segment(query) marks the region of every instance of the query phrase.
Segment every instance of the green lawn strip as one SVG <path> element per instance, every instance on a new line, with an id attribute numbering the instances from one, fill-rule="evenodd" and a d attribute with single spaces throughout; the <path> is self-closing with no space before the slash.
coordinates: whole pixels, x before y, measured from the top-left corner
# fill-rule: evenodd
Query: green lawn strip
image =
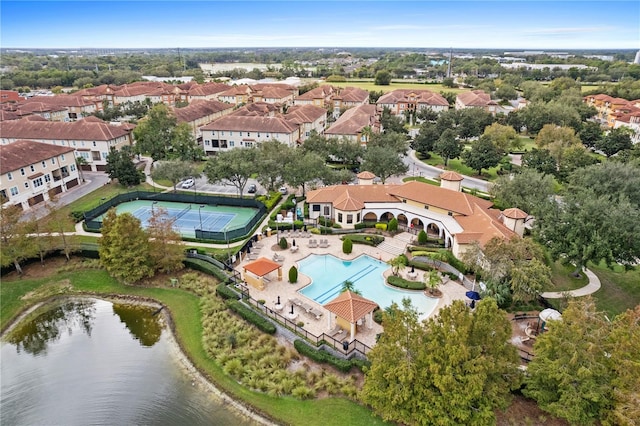
<path id="1" fill-rule="evenodd" d="M 385 423 L 366 408 L 356 403 L 343 398 L 331 398 L 301 401 L 293 398 L 276 398 L 247 389 L 225 374 L 217 364 L 207 356 L 202 345 L 202 323 L 198 297 L 184 290 L 125 286 L 118 283 L 102 270 L 81 270 L 56 274 L 49 277 L 31 280 L 3 281 L 0 287 L 0 327 L 4 329 L 7 323 L 29 305 L 39 301 L 35 298 L 26 301 L 21 298 L 26 294 L 46 285 L 53 286 L 68 279 L 74 287 L 74 292 L 97 294 L 126 294 L 152 298 L 161 302 L 169 308 L 175 325 L 176 337 L 195 365 L 214 383 L 232 397 L 242 400 L 271 417 L 287 424 L 324 425 L 381 425 Z M 43 289 L 47 296 L 52 294 Z"/>
<path id="2" fill-rule="evenodd" d="M 421 177 L 407 177 L 403 178 L 403 182 L 416 181 L 425 183 L 436 186 L 440 186 L 440 182 L 420 176 Z"/>
<path id="3" fill-rule="evenodd" d="M 534 140 L 527 136 L 518 136 L 522 143 L 522 147 L 521 151 L 529 151 L 533 149 L 533 148 L 537 148 L 537 146 Z"/>
<path id="4" fill-rule="evenodd" d="M 477 171 L 465 165 L 461 159 L 450 159 L 446 168 L 448 170 L 452 170 L 467 176 L 477 177 Z M 481 179 L 492 181 L 498 178 L 497 172 L 501 166 L 497 166 L 489 169 L 483 169 Z M 425 164 L 443 168 L 444 161 L 442 157 L 432 152 L 430 159 L 422 160 Z"/>
<path id="5" fill-rule="evenodd" d="M 579 279 L 570 275 L 575 271 L 575 266 L 571 265 L 563 265 L 559 260 L 550 264 L 552 275 L 551 279 L 554 285 L 545 289 L 545 291 L 559 292 L 573 290 L 586 286 L 588 282 L 587 277 L 582 273 Z"/>
<path id="6" fill-rule="evenodd" d="M 640 303 L 640 269 L 631 270 L 625 272 L 623 267 L 619 265 L 615 265 L 612 270 L 603 263 L 597 265 L 589 263 L 588 268 L 597 275 L 601 282 L 601 288 L 593 295 L 599 310 L 606 312 L 611 318 L 629 309 L 632 309 Z"/>

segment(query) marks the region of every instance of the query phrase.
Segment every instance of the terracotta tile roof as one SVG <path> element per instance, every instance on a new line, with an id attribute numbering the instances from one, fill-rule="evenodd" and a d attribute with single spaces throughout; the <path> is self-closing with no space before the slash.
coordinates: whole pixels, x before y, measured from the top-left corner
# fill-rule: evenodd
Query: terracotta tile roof
<path id="1" fill-rule="evenodd" d="M 418 202 L 422 204 L 434 206 L 445 210 L 464 215 L 471 215 L 473 212 L 473 205 L 476 204 L 484 208 L 488 208 L 492 206 L 491 202 L 462 192 L 454 191 L 448 189 L 427 184 L 416 181 L 411 181 L 395 187 L 389 193 L 401 199 L 406 199 Z"/>
<path id="2" fill-rule="evenodd" d="M 330 85 L 322 85 L 318 87 L 306 92 L 303 94 L 299 95 L 296 99 L 312 101 L 314 99 L 322 98 L 326 98 L 332 94 L 337 92 L 337 89 Z"/>
<path id="3" fill-rule="evenodd" d="M 252 273 L 259 277 L 263 277 L 269 273 L 274 271 L 281 267 L 280 264 L 269 259 L 264 257 L 261 257 L 256 260 L 245 265 L 244 270 Z"/>
<path id="4" fill-rule="evenodd" d="M 291 92 L 285 88 L 279 87 L 269 86 L 261 89 L 259 93 L 263 98 L 270 99 L 283 99 L 292 96 Z"/>
<path id="5" fill-rule="evenodd" d="M 398 202 L 398 198 L 389 193 L 392 188 L 396 188 L 398 185 L 390 184 L 385 185 L 340 185 L 328 186 L 307 192 L 307 203 L 332 203 L 338 200 L 349 198 L 357 200 L 362 203 Z M 344 194 L 348 191 L 348 196 Z"/>
<path id="6" fill-rule="evenodd" d="M 17 120 L 20 118 L 19 115 L 12 111 L 10 111 L 0 110 L 0 121 Z"/>
<path id="7" fill-rule="evenodd" d="M 373 179 L 377 176 L 371 172 L 367 171 L 362 171 L 355 176 L 360 179 Z"/>
<path id="8" fill-rule="evenodd" d="M 116 139 L 129 134 L 131 130 L 129 127 L 112 125 L 106 123 L 102 121 L 98 122 L 86 119 L 73 122 L 61 122 L 39 121 L 22 119 L 4 122 L 0 128 L 0 138 L 61 140 L 76 140 L 107 141 Z"/>
<path id="9" fill-rule="evenodd" d="M 327 310 L 335 314 L 341 318 L 345 319 L 351 323 L 355 323 L 366 315 L 374 310 L 378 305 L 376 303 L 350 291 L 345 291 L 331 301 L 326 303 L 324 306 Z"/>
<path id="10" fill-rule="evenodd" d="M 450 181 L 461 181 L 464 179 L 463 176 L 456 172 L 452 171 L 446 171 L 439 175 L 439 177 L 443 180 Z"/>
<path id="11" fill-rule="evenodd" d="M 220 118 L 202 127 L 201 130 L 218 130 L 241 131 L 290 134 L 299 128 L 281 117 L 244 116 L 231 114 Z"/>
<path id="12" fill-rule="evenodd" d="M 69 147 L 65 147 L 24 140 L 19 140 L 6 145 L 0 145 L 0 174 L 4 174 L 38 162 L 47 160 L 53 157 L 63 154 L 73 152 L 75 148 Z"/>
<path id="13" fill-rule="evenodd" d="M 369 97 L 369 92 L 363 89 L 355 87 L 345 87 L 340 91 L 339 96 L 343 102 L 356 103 L 363 103 L 367 101 Z"/>
<path id="14" fill-rule="evenodd" d="M 474 203 L 472 215 L 466 216 L 458 216 L 455 218 L 462 227 L 464 231 L 455 235 L 456 241 L 462 244 L 471 242 L 478 241 L 482 247 L 490 240 L 495 237 L 509 239 L 516 235 L 515 233 L 503 225 L 498 218 L 501 212 L 496 209 L 486 209 Z"/>
<path id="15" fill-rule="evenodd" d="M 84 99 L 83 97 L 75 94 L 68 95 L 60 94 L 62 95 L 50 96 L 36 96 L 28 99 L 23 103 L 39 102 L 47 104 L 68 107 L 81 107 L 90 106 L 94 105 L 94 103 Z"/>
<path id="16" fill-rule="evenodd" d="M 418 104 L 423 104 L 435 106 L 449 106 L 448 101 L 440 94 L 432 92 L 428 90 L 396 89 L 381 96 L 376 103 L 379 104 L 395 104 L 399 102 L 414 102 Z M 409 95 L 415 95 L 415 101 L 409 101 Z"/>
<path id="17" fill-rule="evenodd" d="M 365 206 L 364 202 L 359 199 L 352 196 L 348 188 L 346 191 L 339 195 L 333 203 L 333 207 L 339 210 L 346 211 L 358 211 L 364 208 Z M 352 192 L 358 192 L 357 191 Z"/>
<path id="18" fill-rule="evenodd" d="M 199 100 L 191 102 L 187 107 L 179 108 L 172 107 L 171 109 L 177 118 L 178 123 L 191 122 L 204 117 L 219 113 L 225 110 L 233 110 L 233 105 L 215 100 Z"/>
<path id="19" fill-rule="evenodd" d="M 230 115 L 237 116 L 274 116 L 281 112 L 281 106 L 278 104 L 269 103 L 265 102 L 253 102 L 245 105 L 237 110 L 232 112 Z M 235 106 L 232 104 L 227 104 L 233 108 Z"/>
<path id="20" fill-rule="evenodd" d="M 285 116 L 288 120 L 299 123 L 311 123 L 324 116 L 326 116 L 327 112 L 324 108 L 312 105 L 298 105 L 289 107 Z"/>
<path id="21" fill-rule="evenodd" d="M 372 104 L 365 104 L 350 109 L 343 113 L 330 128 L 325 131 L 325 134 L 332 135 L 355 135 L 365 127 L 374 125 L 376 113 L 376 106 Z"/>
<path id="22" fill-rule="evenodd" d="M 213 83 L 207 83 L 200 85 L 195 85 L 191 86 L 188 90 L 188 95 L 194 97 L 198 97 L 209 96 L 217 94 L 225 91 L 229 89 L 229 86 L 225 84 L 212 82 Z"/>
<path id="23" fill-rule="evenodd" d="M 31 102 L 27 103 L 23 103 L 16 105 L 16 113 L 20 115 L 25 115 L 37 113 L 58 112 L 67 110 L 67 107 L 57 105 L 40 102 Z"/>
<path id="24" fill-rule="evenodd" d="M 485 92 L 481 90 L 473 90 L 475 91 L 463 92 L 458 94 L 457 99 L 461 101 L 463 105 L 471 107 L 484 107 L 490 105 L 495 105 L 496 103 L 490 99 L 490 95 Z"/>
<path id="25" fill-rule="evenodd" d="M 503 215 L 507 217 L 507 218 L 516 219 L 526 219 L 529 215 L 525 212 L 517 208 L 510 208 L 503 211 Z"/>

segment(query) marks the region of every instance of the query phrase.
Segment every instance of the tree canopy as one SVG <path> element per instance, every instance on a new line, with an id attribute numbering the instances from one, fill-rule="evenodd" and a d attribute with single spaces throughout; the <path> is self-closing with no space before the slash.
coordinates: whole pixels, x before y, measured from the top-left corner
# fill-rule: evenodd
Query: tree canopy
<path id="1" fill-rule="evenodd" d="M 490 192 L 496 199 L 497 204 L 503 209 L 515 207 L 520 209 L 532 215 L 536 215 L 538 209 L 547 203 L 551 202 L 555 185 L 553 177 L 548 175 L 543 174 L 531 169 L 523 168 L 520 172 L 512 175 L 499 177 L 490 188 Z"/>
<path id="2" fill-rule="evenodd" d="M 172 161 L 164 161 L 155 163 L 152 173 L 152 178 L 155 180 L 162 179 L 169 180 L 172 184 L 175 192 L 177 183 L 189 177 L 194 177 L 198 174 L 196 168 L 189 162 L 178 160 Z"/>
<path id="3" fill-rule="evenodd" d="M 486 136 L 482 136 L 471 144 L 471 149 L 467 150 L 462 153 L 462 159 L 466 165 L 478 171 L 478 175 L 482 175 L 482 169 L 489 168 L 496 166 L 502 158 L 503 154 L 502 150 L 496 146 L 490 138 Z"/>
<path id="4" fill-rule="evenodd" d="M 130 150 L 126 149 L 117 150 L 112 147 L 107 157 L 106 171 L 111 179 L 117 179 L 120 184 L 124 186 L 131 186 L 138 185 L 141 180 L 140 174 L 134 164 Z"/>
<path id="5" fill-rule="evenodd" d="M 255 171 L 255 167 L 258 151 L 255 147 L 246 149 L 232 149 L 228 151 L 221 152 L 217 155 L 208 159 L 204 171 L 204 173 L 210 183 L 216 183 L 221 182 L 236 187 L 239 196 L 242 197 L 246 185 L 248 180 Z"/>

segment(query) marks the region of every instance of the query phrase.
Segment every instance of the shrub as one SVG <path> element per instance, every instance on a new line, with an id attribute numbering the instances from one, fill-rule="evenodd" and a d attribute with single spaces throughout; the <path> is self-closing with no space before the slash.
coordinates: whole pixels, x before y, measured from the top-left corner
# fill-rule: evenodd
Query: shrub
<path id="1" fill-rule="evenodd" d="M 414 290 L 423 290 L 426 288 L 424 282 L 406 280 L 400 277 L 396 276 L 389 276 L 387 279 L 387 283 L 392 286 L 405 289 Z"/>
<path id="2" fill-rule="evenodd" d="M 428 271 L 432 269 L 434 269 L 432 265 L 428 263 L 417 261 L 419 260 L 411 259 L 413 260 L 409 260 L 408 265 L 416 268 L 421 270 Z"/>
<path id="3" fill-rule="evenodd" d="M 378 309 L 374 311 L 373 315 L 373 319 L 376 323 L 381 324 L 382 324 L 383 320 L 383 310 L 379 309 Z"/>
<path id="4" fill-rule="evenodd" d="M 352 252 L 353 244 L 350 238 L 345 238 L 343 242 L 342 249 L 344 254 L 349 254 Z"/>
<path id="5" fill-rule="evenodd" d="M 241 297 L 239 295 L 233 290 L 226 285 L 224 284 L 219 284 L 216 288 L 216 294 L 224 299 L 237 300 Z"/>
<path id="6" fill-rule="evenodd" d="M 327 218 L 320 216 L 322 217 L 318 217 L 318 224 L 328 227 L 332 227 L 334 223 L 333 220 L 329 219 L 325 219 Z"/>
<path id="7" fill-rule="evenodd" d="M 387 229 L 387 224 L 385 223 L 376 223 L 375 226 L 375 228 L 380 230 L 382 231 L 386 231 Z"/>
<path id="8" fill-rule="evenodd" d="M 183 258 L 183 264 L 187 267 L 213 276 L 217 278 L 220 282 L 225 283 L 229 280 L 228 276 L 220 269 L 210 263 L 203 260 L 191 258 Z"/>
<path id="9" fill-rule="evenodd" d="M 351 234 L 348 238 L 351 240 L 352 244 L 363 244 L 372 246 L 376 246 L 380 244 L 380 243 L 384 241 L 384 237 L 378 235 L 366 234 Z M 345 238 L 347 237 L 342 237 Z"/>
<path id="10" fill-rule="evenodd" d="M 370 228 L 374 228 L 376 223 L 374 222 L 361 222 L 354 225 L 354 229 L 358 229 L 357 230 L 361 229 Z"/>
<path id="11" fill-rule="evenodd" d="M 82 211 L 72 211 L 70 214 L 71 217 L 76 223 L 81 221 L 84 220 L 84 212 Z"/>
<path id="12" fill-rule="evenodd" d="M 423 245 L 427 243 L 428 239 L 427 233 L 423 230 L 421 230 L 418 234 L 418 243 L 421 245 Z"/>
<path id="13" fill-rule="evenodd" d="M 281 237 L 279 244 L 280 248 L 284 250 L 285 249 L 288 247 L 288 243 L 285 237 Z"/>
<path id="14" fill-rule="evenodd" d="M 396 218 L 394 218 L 389 221 L 387 229 L 390 232 L 396 232 L 398 229 L 398 222 Z"/>
<path id="15" fill-rule="evenodd" d="M 289 280 L 290 283 L 296 283 L 298 278 L 298 271 L 296 267 L 294 266 L 292 266 L 289 270 L 288 272 Z"/>
<path id="16" fill-rule="evenodd" d="M 353 365 L 351 361 L 336 357 L 325 351 L 316 349 L 299 339 L 294 340 L 294 346 L 299 353 L 306 356 L 315 361 L 321 363 L 327 363 L 333 366 L 339 370 L 346 373 L 351 369 Z"/>
<path id="17" fill-rule="evenodd" d="M 311 234 L 317 235 L 320 235 L 321 233 L 320 229 L 313 227 L 315 228 L 310 228 L 309 231 Z"/>
<path id="18" fill-rule="evenodd" d="M 244 319 L 249 322 L 253 324 L 260 330 L 266 333 L 271 334 L 275 334 L 276 330 L 275 325 L 250 308 L 246 306 L 240 302 L 236 300 L 232 300 L 227 302 L 228 307 L 235 312 Z"/>

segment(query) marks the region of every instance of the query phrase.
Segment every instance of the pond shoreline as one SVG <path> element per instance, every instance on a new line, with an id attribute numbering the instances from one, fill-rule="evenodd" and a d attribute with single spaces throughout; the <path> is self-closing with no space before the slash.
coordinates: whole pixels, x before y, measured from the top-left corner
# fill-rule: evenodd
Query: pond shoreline
<path id="1" fill-rule="evenodd" d="M 216 386 L 201 370 L 196 367 L 177 338 L 174 324 L 170 309 L 165 305 L 151 298 L 130 295 L 112 294 L 79 293 L 71 295 L 57 295 L 36 303 L 23 311 L 12 320 L 5 328 L 0 335 L 0 339 L 4 339 L 11 331 L 31 314 L 40 308 L 61 300 L 77 298 L 93 298 L 115 303 L 122 303 L 130 305 L 146 306 L 158 309 L 157 314 L 161 315 L 164 329 L 168 331 L 167 336 L 171 352 L 182 371 L 192 378 L 193 384 L 198 384 L 223 405 L 241 417 L 261 425 L 274 425 L 278 424 L 257 412 L 246 404 L 232 398 Z"/>

